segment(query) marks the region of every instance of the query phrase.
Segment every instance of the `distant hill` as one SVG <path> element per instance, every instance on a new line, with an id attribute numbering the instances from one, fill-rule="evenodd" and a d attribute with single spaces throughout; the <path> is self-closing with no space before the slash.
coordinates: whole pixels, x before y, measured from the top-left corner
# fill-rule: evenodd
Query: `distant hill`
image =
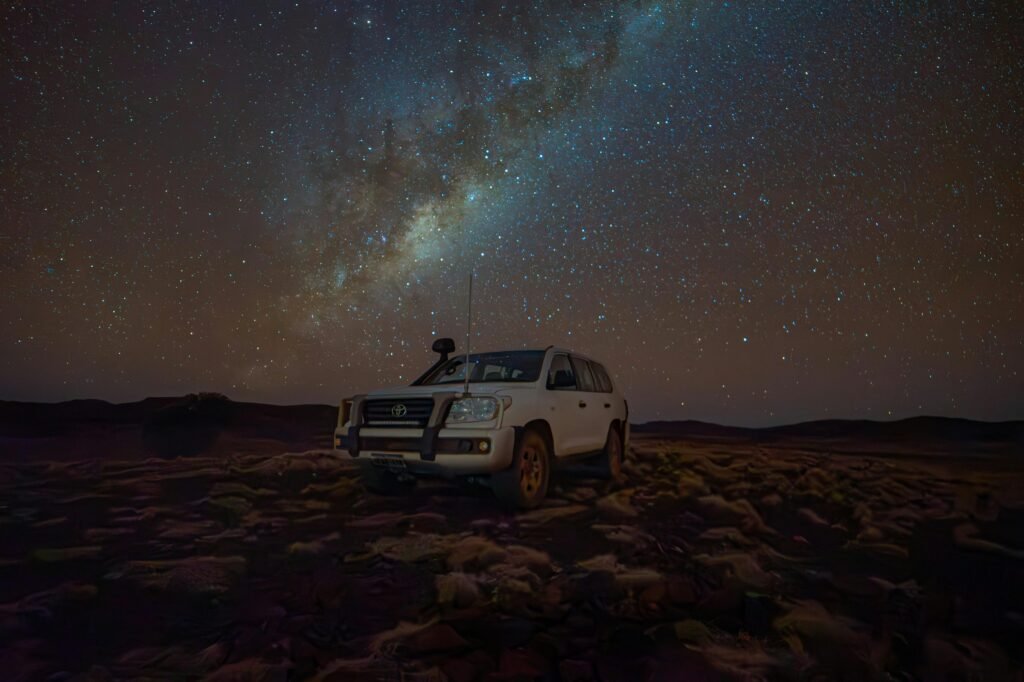
<path id="1" fill-rule="evenodd" d="M 986 422 L 955 418 L 921 416 L 894 421 L 842 420 L 837 419 L 813 421 L 775 427 L 753 428 L 726 426 L 696 421 L 656 421 L 633 425 L 632 432 L 638 434 L 717 442 L 753 442 L 765 444 L 804 441 L 820 446 L 833 445 L 839 450 L 853 449 L 859 451 L 869 450 L 904 449 L 931 451 L 1024 452 L 1024 421 Z"/>
<path id="2" fill-rule="evenodd" d="M 136 402 L 116 404 L 100 400 L 77 400 L 55 403 L 39 403 L 0 401 L 0 459 L 38 459 L 61 460 L 104 458 L 123 459 L 154 456 L 173 456 L 176 449 L 181 455 L 266 451 L 297 451 L 330 447 L 338 407 L 325 405 L 294 405 L 284 406 L 232 401 L 215 394 L 194 394 L 186 397 L 152 397 Z"/>

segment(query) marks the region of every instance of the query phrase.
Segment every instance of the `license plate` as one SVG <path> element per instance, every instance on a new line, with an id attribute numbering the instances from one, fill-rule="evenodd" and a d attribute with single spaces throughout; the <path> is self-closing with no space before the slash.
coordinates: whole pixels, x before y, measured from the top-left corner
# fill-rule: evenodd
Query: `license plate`
<path id="1" fill-rule="evenodd" d="M 405 458 L 400 455 L 377 453 L 371 453 L 371 460 L 375 466 L 383 467 L 393 471 L 404 471 L 406 468 Z"/>

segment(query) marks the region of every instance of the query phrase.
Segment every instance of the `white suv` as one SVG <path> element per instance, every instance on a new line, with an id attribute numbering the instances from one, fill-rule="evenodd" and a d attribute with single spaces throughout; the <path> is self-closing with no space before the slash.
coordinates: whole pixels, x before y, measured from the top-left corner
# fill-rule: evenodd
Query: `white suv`
<path id="1" fill-rule="evenodd" d="M 467 355 L 454 355 L 454 341 L 446 338 L 433 343 L 441 358 L 412 385 L 374 391 L 342 402 L 334 440 L 336 452 L 362 465 L 362 474 L 367 487 L 376 492 L 392 494 L 419 475 L 488 477 L 499 500 L 510 507 L 536 507 L 545 497 L 554 465 L 582 459 L 596 459 L 600 475 L 618 479 L 629 439 L 628 406 L 601 363 L 561 348 L 477 353 Z"/>

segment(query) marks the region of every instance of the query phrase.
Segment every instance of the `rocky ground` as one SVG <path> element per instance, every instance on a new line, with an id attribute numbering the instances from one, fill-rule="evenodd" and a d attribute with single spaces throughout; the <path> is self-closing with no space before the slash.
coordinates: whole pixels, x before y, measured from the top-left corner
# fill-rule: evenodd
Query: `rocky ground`
<path id="1" fill-rule="evenodd" d="M 790 447 L 720 446 L 649 437 L 634 442 L 626 480 L 615 487 L 578 472 L 560 476 L 547 507 L 514 515 L 497 510 L 488 492 L 431 481 L 406 497 L 388 498 L 366 494 L 355 475 L 326 452 L 116 461 L 0 464 L 0 674 L 4 679 L 417 680 L 592 680 L 835 679 L 1020 680 L 1024 637 L 1024 474 L 1017 458 L 848 455 Z"/>

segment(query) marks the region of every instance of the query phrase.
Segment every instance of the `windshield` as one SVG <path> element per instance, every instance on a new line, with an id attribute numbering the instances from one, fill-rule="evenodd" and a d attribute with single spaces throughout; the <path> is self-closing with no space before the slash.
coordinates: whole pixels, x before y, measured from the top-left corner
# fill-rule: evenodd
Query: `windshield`
<path id="1" fill-rule="evenodd" d="M 512 351 L 492 353 L 472 354 L 469 357 L 469 383 L 488 382 L 532 382 L 538 379 L 544 357 L 544 351 Z M 421 383 L 427 385 L 464 383 L 466 375 L 466 355 L 460 355 L 450 359 L 427 376 Z"/>

